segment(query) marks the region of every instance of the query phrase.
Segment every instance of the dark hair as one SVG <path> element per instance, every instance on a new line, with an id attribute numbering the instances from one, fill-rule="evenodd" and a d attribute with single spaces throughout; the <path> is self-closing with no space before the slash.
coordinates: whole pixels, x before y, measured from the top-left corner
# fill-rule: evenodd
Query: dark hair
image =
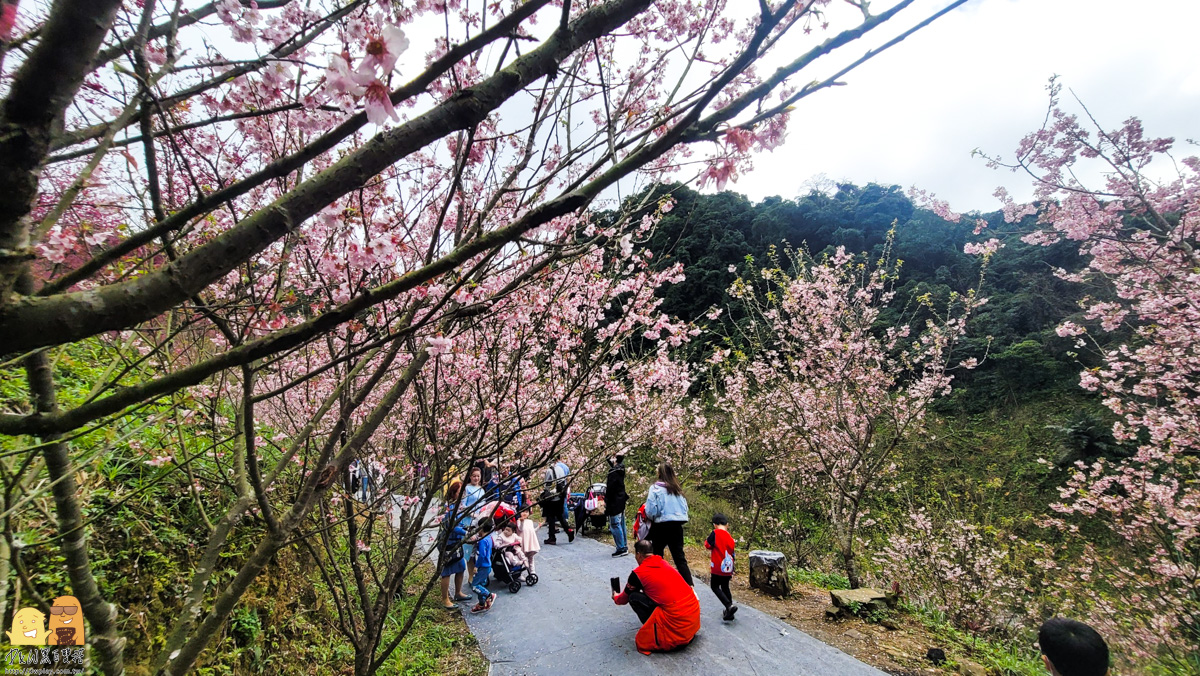
<path id="1" fill-rule="evenodd" d="M 477 522 L 477 530 L 482 534 L 492 532 L 494 525 L 492 518 L 488 517 L 484 517 Z"/>
<path id="2" fill-rule="evenodd" d="M 650 541 L 645 539 L 636 541 L 634 549 L 636 554 L 649 555 L 653 554 L 653 543 Z"/>
<path id="3" fill-rule="evenodd" d="M 624 454 L 616 454 L 614 457 L 616 463 L 618 464 L 624 461 Z"/>
<path id="4" fill-rule="evenodd" d="M 1055 617 L 1044 622 L 1039 631 L 1038 640 L 1041 651 L 1048 659 L 1061 676 L 1103 676 L 1108 672 L 1109 662 L 1109 649 L 1103 638 L 1095 629 L 1081 622 L 1061 617 Z"/>
<path id="5" fill-rule="evenodd" d="M 729 522 L 727 516 L 720 512 L 714 514 L 711 521 L 713 525 L 728 525 Z"/>
<path id="6" fill-rule="evenodd" d="M 446 503 L 453 503 L 457 501 L 462 487 L 462 483 L 456 479 L 447 486 L 446 499 Z"/>
<path id="7" fill-rule="evenodd" d="M 657 480 L 665 485 L 669 493 L 673 495 L 682 495 L 682 490 L 672 466 L 668 463 L 664 462 L 658 465 L 657 470 Z"/>

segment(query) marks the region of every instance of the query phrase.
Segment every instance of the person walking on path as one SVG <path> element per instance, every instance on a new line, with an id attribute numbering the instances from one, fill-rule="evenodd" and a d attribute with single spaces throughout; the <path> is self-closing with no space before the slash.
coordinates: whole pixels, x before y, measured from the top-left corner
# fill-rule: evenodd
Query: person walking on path
<path id="1" fill-rule="evenodd" d="M 466 569 L 466 563 L 462 545 L 466 535 L 465 529 L 457 523 L 457 497 L 455 493 L 443 519 L 444 543 L 442 554 L 442 567 L 440 573 L 440 585 L 442 596 L 442 605 L 447 610 L 456 610 L 457 606 L 453 602 L 470 600 L 470 596 L 463 593 L 464 573 Z M 455 595 L 452 600 L 449 594 L 450 577 L 454 576 Z"/>
<path id="2" fill-rule="evenodd" d="M 479 601 L 471 610 L 472 613 L 479 613 L 490 610 L 496 597 L 487 587 L 492 565 L 493 543 L 491 532 L 493 524 L 491 518 L 485 517 L 479 521 L 476 538 L 475 555 L 475 572 L 472 576 L 472 590 L 477 594 Z"/>
<path id="3" fill-rule="evenodd" d="M 621 592 L 612 594 L 615 604 L 632 606 L 642 625 L 635 638 L 637 650 L 646 655 L 658 651 L 667 651 L 690 644 L 700 627 L 700 604 L 694 592 L 677 571 L 668 566 L 661 556 L 652 553 L 654 545 L 641 539 L 635 545 L 635 554 L 638 564 Z"/>
<path id="4" fill-rule="evenodd" d="M 608 518 L 610 530 L 614 538 L 615 550 L 611 556 L 618 557 L 628 553 L 625 514 L 628 498 L 625 485 L 625 468 L 623 464 L 623 455 L 619 454 L 609 459 L 610 468 L 607 475 L 605 497 L 605 513 Z"/>
<path id="5" fill-rule="evenodd" d="M 725 608 L 723 621 L 731 621 L 739 608 L 733 604 L 729 585 L 735 570 L 735 542 L 728 530 L 728 519 L 723 513 L 716 513 L 712 518 L 713 529 L 703 545 L 711 552 L 710 569 L 710 587 Z"/>
<path id="6" fill-rule="evenodd" d="M 666 548 L 670 549 L 673 563 L 688 586 L 695 586 L 686 560 L 683 545 L 683 527 L 689 521 L 687 502 L 672 466 L 664 462 L 657 466 L 657 481 L 650 487 L 645 504 L 645 513 L 651 524 L 648 538 L 653 544 L 653 553 L 661 557 Z"/>
<path id="7" fill-rule="evenodd" d="M 468 484 L 464 487 L 460 521 L 464 528 L 469 530 L 474 523 L 474 517 L 473 512 L 476 505 L 482 500 L 485 491 L 482 485 L 482 470 L 478 467 L 472 467 L 468 474 Z M 475 546 L 474 542 L 464 543 L 464 554 L 466 558 L 469 577 L 473 578 L 475 574 L 475 568 L 473 554 Z"/>
<path id="8" fill-rule="evenodd" d="M 556 533 L 556 523 L 560 522 L 568 537 L 568 542 L 573 542 L 575 535 L 574 531 L 570 526 L 565 515 L 566 509 L 565 505 L 568 492 L 568 484 L 569 468 L 562 462 L 561 455 L 559 461 L 547 468 L 544 474 L 541 504 L 548 526 L 548 536 L 544 544 L 553 545 L 557 544 Z"/>

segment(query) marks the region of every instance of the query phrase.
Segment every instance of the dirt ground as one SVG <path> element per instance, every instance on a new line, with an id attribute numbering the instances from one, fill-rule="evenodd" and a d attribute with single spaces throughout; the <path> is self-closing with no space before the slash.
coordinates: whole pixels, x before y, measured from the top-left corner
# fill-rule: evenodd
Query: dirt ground
<path id="1" fill-rule="evenodd" d="M 902 615 L 895 617 L 900 629 L 892 630 L 854 618 L 836 621 L 825 620 L 825 610 L 831 603 L 829 591 L 816 587 L 794 583 L 792 594 L 782 600 L 749 588 L 748 569 L 744 558 L 739 558 L 739 565 L 730 586 L 735 603 L 745 604 L 775 616 L 806 633 L 853 656 L 861 661 L 896 676 L 931 676 L 948 672 L 933 667 L 924 657 L 930 647 L 945 647 L 930 635 L 924 626 Z M 686 554 L 698 586 L 709 581 L 708 569 L 709 555 L 703 547 L 686 547 Z"/>
<path id="2" fill-rule="evenodd" d="M 749 588 L 748 567 L 743 556 L 739 556 L 737 570 L 731 583 L 731 591 L 736 604 L 748 605 L 776 617 L 806 633 L 853 656 L 863 662 L 895 676 L 942 676 L 956 671 L 934 667 L 925 657 L 931 647 L 943 648 L 950 659 L 955 659 L 950 647 L 934 638 L 925 626 L 911 618 L 899 613 L 895 619 L 900 628 L 892 630 L 854 618 L 837 621 L 826 621 L 825 610 L 831 603 L 829 591 L 817 587 L 794 583 L 789 597 L 782 600 Z M 686 546 L 686 555 L 698 588 L 708 585 L 709 553 L 701 546 Z M 612 544 L 611 536 L 606 532 L 598 534 L 589 531 L 588 536 Z"/>

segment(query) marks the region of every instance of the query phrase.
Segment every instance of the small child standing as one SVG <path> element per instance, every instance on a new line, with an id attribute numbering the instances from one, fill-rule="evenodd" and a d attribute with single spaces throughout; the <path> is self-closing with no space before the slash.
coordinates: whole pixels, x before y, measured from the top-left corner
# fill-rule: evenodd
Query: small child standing
<path id="1" fill-rule="evenodd" d="M 471 610 L 472 613 L 480 613 L 490 610 L 496 597 L 486 586 L 491 572 L 493 548 L 493 542 L 490 535 L 493 525 L 491 518 L 484 517 L 476 524 L 478 531 L 476 535 L 475 560 L 476 571 L 471 582 L 472 590 L 478 595 L 479 601 Z"/>
<path id="2" fill-rule="evenodd" d="M 717 513 L 712 518 L 713 530 L 705 542 L 705 548 L 711 550 L 710 577 L 710 586 L 714 593 L 725 608 L 723 621 L 733 620 L 738 608 L 733 603 L 729 584 L 735 569 L 734 558 L 735 542 L 728 530 L 728 519 L 723 513 Z"/>
<path id="3" fill-rule="evenodd" d="M 520 536 L 522 549 L 528 562 L 527 573 L 536 576 L 535 563 L 536 554 L 540 551 L 540 544 L 537 533 L 538 524 L 531 519 L 531 509 L 527 507 L 521 511 L 521 518 L 518 524 L 518 531 Z"/>

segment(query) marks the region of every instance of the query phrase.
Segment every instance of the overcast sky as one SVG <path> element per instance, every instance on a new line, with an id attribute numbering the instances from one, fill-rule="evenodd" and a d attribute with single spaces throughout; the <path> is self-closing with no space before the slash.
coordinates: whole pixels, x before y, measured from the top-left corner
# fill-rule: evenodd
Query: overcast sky
<path id="1" fill-rule="evenodd" d="M 846 76 L 847 86 L 825 90 L 802 102 L 793 116 L 786 145 L 756 159 L 756 169 L 729 187 L 757 200 L 769 195 L 796 196 L 810 177 L 821 174 L 862 184 L 873 181 L 925 188 L 950 201 L 956 209 L 990 211 L 999 206 L 991 192 L 1003 183 L 1018 196 L 1027 194 L 1028 179 L 987 168 L 983 160 L 970 157 L 974 148 L 1011 157 L 1020 137 L 1039 126 L 1047 108 L 1046 81 L 1054 73 L 1060 74 L 1066 104 L 1072 89 L 1107 129 L 1116 127 L 1129 116 L 1141 117 L 1150 136 L 1175 136 L 1180 155 L 1199 153 L 1200 149 L 1180 149 L 1186 138 L 1200 138 L 1200 62 L 1196 31 L 1200 26 L 1200 0 L 974 0 Z M 918 0 L 892 28 L 893 35 L 945 4 L 946 0 Z M 811 71 L 825 78 L 833 69 Z"/>

